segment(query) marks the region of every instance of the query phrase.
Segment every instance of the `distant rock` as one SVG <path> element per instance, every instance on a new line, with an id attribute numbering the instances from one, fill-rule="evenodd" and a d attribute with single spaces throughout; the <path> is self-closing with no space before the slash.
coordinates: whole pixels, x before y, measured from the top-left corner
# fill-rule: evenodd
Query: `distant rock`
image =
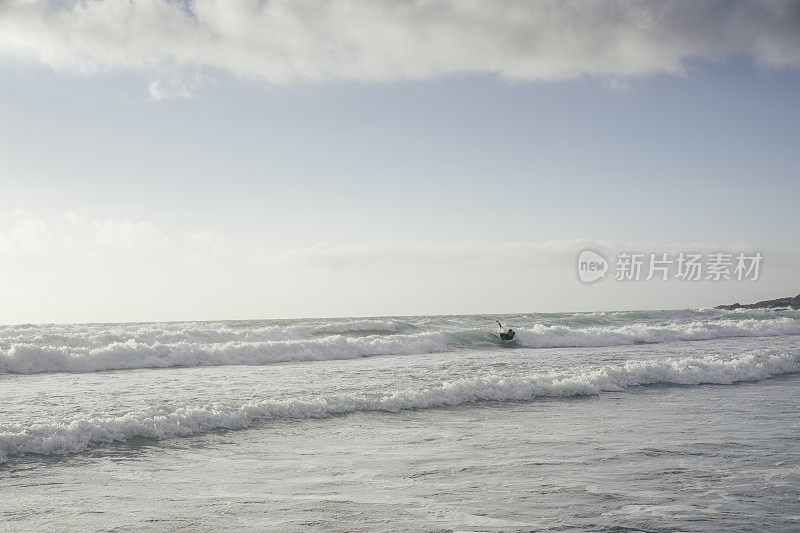
<path id="1" fill-rule="evenodd" d="M 789 308 L 799 310 L 800 308 L 800 295 L 796 295 L 798 296 L 761 301 L 753 304 L 747 304 L 743 305 L 739 303 L 735 303 L 730 305 L 721 305 L 714 307 L 717 309 L 729 310 L 744 309 L 762 309 Z"/>

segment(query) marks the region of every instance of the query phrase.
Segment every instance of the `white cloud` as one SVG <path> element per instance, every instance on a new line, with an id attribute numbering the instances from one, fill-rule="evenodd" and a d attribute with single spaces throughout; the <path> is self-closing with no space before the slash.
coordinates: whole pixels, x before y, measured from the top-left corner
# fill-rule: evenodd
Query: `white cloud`
<path id="1" fill-rule="evenodd" d="M 539 243 L 463 242 L 428 243 L 388 241 L 380 243 L 326 244 L 288 250 L 277 250 L 259 236 L 245 233 L 228 235 L 198 228 L 160 226 L 143 220 L 95 216 L 87 212 L 74 212 L 41 220 L 24 213 L 11 215 L 0 226 L 0 289 L 6 301 L 15 302 L 0 309 L 0 322 L 101 320 L 204 319 L 255 317 L 388 315 L 430 313 L 592 310 L 698 306 L 783 296 L 793 284 L 800 260 L 796 249 L 760 250 L 764 256 L 763 276 L 757 283 L 619 282 L 608 280 L 589 286 L 579 282 L 576 275 L 577 252 L 585 248 L 597 249 L 612 261 L 619 250 L 643 252 L 712 251 L 757 251 L 749 245 L 626 243 L 577 239 Z M 46 243 L 36 251 L 30 243 Z"/>
<path id="2" fill-rule="evenodd" d="M 800 4 L 795 0 L 713 1 L 693 2 L 668 0 L 594 1 L 448 0 L 434 1 L 366 0 L 269 0 L 175 2 L 164 0 L 123 0 L 51 2 L 44 0 L 6 0 L 0 4 L 0 55 L 27 58 L 60 70 L 94 72 L 109 69 L 143 70 L 156 77 L 149 90 L 153 99 L 191 94 L 191 87 L 171 80 L 182 71 L 217 70 L 278 83 L 308 80 L 376 80 L 421 79 L 464 73 L 492 73 L 508 79 L 557 80 L 586 76 L 599 77 L 624 88 L 624 79 L 657 73 L 682 74 L 689 59 L 717 60 L 743 54 L 768 67 L 797 67 L 800 63 Z"/>
<path id="3" fill-rule="evenodd" d="M 148 222 L 134 222 L 126 220 L 118 220 L 111 219 L 101 221 L 93 220 L 98 243 L 120 249 L 128 249 L 136 247 L 144 247 L 161 245 L 166 242 L 166 237 L 160 229 Z"/>
<path id="4" fill-rule="evenodd" d="M 15 246 L 12 240 L 7 236 L 1 233 L 0 234 L 0 255 L 9 255 L 15 253 Z"/>
<path id="5" fill-rule="evenodd" d="M 304 248 L 288 250 L 280 254 L 280 259 L 294 264 L 329 269 L 404 267 L 433 268 L 445 267 L 452 268 L 510 269 L 552 267 L 574 259 L 575 252 L 596 243 L 587 240 L 578 239 L 541 243 L 493 243 L 483 242 L 461 243 L 420 243 L 402 242 L 337 245 L 324 243 Z"/>
<path id="6" fill-rule="evenodd" d="M 150 222 L 119 219 L 91 219 L 74 212 L 66 212 L 63 219 L 46 220 L 30 218 L 19 219 L 6 231 L 0 231 L 0 254 L 15 255 L 50 252 L 60 254 L 70 250 L 101 251 L 110 249 L 125 250 L 158 246 L 168 243 L 169 235 Z"/>
<path id="7" fill-rule="evenodd" d="M 269 263 L 279 259 L 291 264 L 333 270 L 397 267 L 432 268 L 469 268 L 507 270 L 519 269 L 560 268 L 575 261 L 579 252 L 585 249 L 596 250 L 611 258 L 622 252 L 669 254 L 676 255 L 681 252 L 711 253 L 721 251 L 733 253 L 758 251 L 748 243 L 724 244 L 694 243 L 674 244 L 615 242 L 604 240 L 568 239 L 541 243 L 493 243 L 489 242 L 453 243 L 417 243 L 405 242 L 367 243 L 347 245 L 323 243 L 308 247 L 287 250 L 277 255 L 264 255 L 262 259 Z"/>
<path id="8" fill-rule="evenodd" d="M 390 243 L 339 245 L 323 243 L 312 246 L 283 252 L 281 259 L 301 265 L 334 269 L 416 265 L 434 267 L 443 264 L 484 264 L 488 266 L 493 262 L 499 260 L 499 255 L 516 255 L 518 260 L 526 257 L 528 250 L 515 245 L 502 245 L 500 254 L 491 254 L 487 244 L 462 244 L 456 243 L 440 244 L 418 243 Z"/>
<path id="9" fill-rule="evenodd" d="M 189 233 L 185 238 L 187 244 L 194 254 L 198 256 L 205 254 L 218 255 L 225 252 L 228 240 L 224 234 L 213 231 L 200 231 Z"/>
<path id="10" fill-rule="evenodd" d="M 187 87 L 176 84 L 165 83 L 160 79 L 156 79 L 151 81 L 148 87 L 148 91 L 151 100 L 158 102 L 171 97 L 189 98 L 192 96 Z"/>
<path id="11" fill-rule="evenodd" d="M 13 252 L 19 250 L 26 252 L 39 252 L 44 250 L 48 247 L 49 241 L 49 233 L 47 225 L 44 221 L 26 218 L 15 225 L 9 232 L 11 238 L 7 237 L 0 238 L 0 250 L 8 252 Z"/>
<path id="12" fill-rule="evenodd" d="M 149 83 L 148 90 L 150 100 L 158 102 L 170 98 L 178 98 L 187 99 L 195 97 L 195 90 L 205 82 L 211 80 L 197 72 L 190 75 L 182 75 L 174 74 L 170 77 L 166 78 L 159 77 L 153 80 Z"/>

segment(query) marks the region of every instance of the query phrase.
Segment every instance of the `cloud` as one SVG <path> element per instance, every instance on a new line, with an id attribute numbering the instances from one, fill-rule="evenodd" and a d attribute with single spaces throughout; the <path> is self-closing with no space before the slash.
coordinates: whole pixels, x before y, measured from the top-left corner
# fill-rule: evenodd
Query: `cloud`
<path id="1" fill-rule="evenodd" d="M 8 255 L 29 252 L 40 252 L 47 249 L 50 244 L 50 232 L 47 224 L 41 220 L 28 218 L 24 218 L 16 222 L 10 229 L 7 234 L 0 232 L 0 254 Z"/>
<path id="2" fill-rule="evenodd" d="M 159 77 L 153 80 L 149 83 L 148 90 L 150 100 L 158 102 L 170 98 L 174 98 L 189 99 L 194 97 L 197 88 L 207 81 L 213 81 L 202 75 L 198 71 L 190 75 L 181 75 L 175 74 L 168 78 Z"/>
<path id="3" fill-rule="evenodd" d="M 151 81 L 148 87 L 148 91 L 151 100 L 158 102 L 171 97 L 190 98 L 192 95 L 188 88 L 180 84 L 167 82 L 166 85 L 160 78 L 155 80 Z"/>
<path id="4" fill-rule="evenodd" d="M 568 239 L 539 243 L 511 243 L 471 242 L 427 243 L 399 242 L 349 244 L 335 244 L 323 243 L 308 247 L 288 250 L 275 254 L 263 255 L 262 260 L 270 264 L 278 261 L 295 265 L 334 271 L 349 269 L 384 269 L 392 267 L 408 268 L 485 269 L 504 271 L 518 269 L 538 269 L 561 268 L 566 264 L 571 266 L 581 251 L 589 249 L 598 251 L 611 258 L 622 252 L 660 255 L 664 252 L 674 256 L 682 252 L 707 254 L 722 251 L 730 253 L 746 252 L 751 253 L 757 251 L 753 245 L 746 243 L 725 244 L 693 243 L 675 244 L 616 242 L 605 240 Z M 773 256 L 774 250 L 761 251 Z"/>
<path id="5" fill-rule="evenodd" d="M 318 244 L 313 246 L 285 251 L 280 255 L 280 259 L 294 264 L 334 270 L 356 268 L 383 268 L 392 266 L 428 268 L 471 268 L 494 269 L 553 267 L 573 259 L 576 251 L 594 244 L 592 241 L 578 239 L 541 243 L 489 243 L 485 242 L 463 243 L 418 243 L 404 242 L 355 244 L 351 245 Z M 265 257 L 269 261 L 273 256 Z"/>
<path id="6" fill-rule="evenodd" d="M 468 73 L 491 73 L 507 79 L 551 81 L 595 76 L 625 87 L 622 80 L 659 73 L 682 74 L 691 59 L 718 60 L 733 56 L 747 56 L 768 67 L 796 67 L 800 65 L 800 3 L 795 0 L 728 1 L 620 0 L 577 1 L 549 0 L 530 2 L 519 0 L 328 0 L 260 0 L 197 0 L 193 2 L 152 0 L 63 1 L 7 0 L 0 2 L 0 55 L 36 61 L 59 70 L 91 73 L 111 69 L 144 71 L 155 78 L 149 89 L 153 100 L 191 92 L 179 83 L 170 86 L 171 77 L 187 71 L 220 71 L 276 83 L 334 80 L 382 81 L 405 79 L 424 79 Z"/>
<path id="7" fill-rule="evenodd" d="M 91 219 L 74 212 L 67 212 L 63 218 L 49 221 L 32 218 L 18 218 L 7 231 L 0 230 L 0 254 L 11 255 L 20 255 L 48 253 L 60 254 L 70 250 L 94 251 L 143 249 L 161 246 L 169 242 L 169 235 L 150 222 L 119 219 Z"/>
<path id="8" fill-rule="evenodd" d="M 185 236 L 186 243 L 197 258 L 204 254 L 217 255 L 225 253 L 227 248 L 228 239 L 223 233 L 207 230 L 190 233 Z"/>
<path id="9" fill-rule="evenodd" d="M 16 213 L 4 229 L 0 224 L 0 255 L 11 255 L 20 256 L 33 254 L 50 253 L 61 255 L 76 252 L 98 254 L 141 252 L 159 252 L 167 248 L 177 254 L 196 259 L 222 255 L 231 252 L 230 239 L 225 233 L 198 228 L 192 231 L 171 230 L 165 229 L 149 221 L 117 218 L 96 218 L 79 211 L 69 211 L 60 216 L 44 219 L 27 217 L 24 213 Z"/>
<path id="10" fill-rule="evenodd" d="M 48 228 L 45 222 L 39 220 L 29 219 L 25 219 L 12 228 L 10 233 L 12 241 L 25 251 L 30 251 L 37 252 L 46 249 L 48 245 Z"/>
<path id="11" fill-rule="evenodd" d="M 148 222 L 135 222 L 124 220 L 109 219 L 101 221 L 93 220 L 97 242 L 101 245 L 109 246 L 119 249 L 128 249 L 162 245 L 166 242 L 166 237 L 160 229 Z"/>

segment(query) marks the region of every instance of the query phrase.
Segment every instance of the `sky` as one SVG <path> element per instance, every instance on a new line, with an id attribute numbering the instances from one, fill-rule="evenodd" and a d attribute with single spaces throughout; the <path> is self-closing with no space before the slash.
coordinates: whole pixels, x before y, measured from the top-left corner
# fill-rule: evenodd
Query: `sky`
<path id="1" fill-rule="evenodd" d="M 156 321 L 430 314 L 549 312 L 703 307 L 794 295 L 800 293 L 797 200 L 800 196 L 800 2 L 705 2 L 343 1 L 64 1 L 0 0 L 0 323 Z M 622 250 L 675 255 L 688 251 L 764 254 L 758 280 L 658 280 L 581 282 L 576 274 L 577 254 L 588 247 L 614 260 Z"/>

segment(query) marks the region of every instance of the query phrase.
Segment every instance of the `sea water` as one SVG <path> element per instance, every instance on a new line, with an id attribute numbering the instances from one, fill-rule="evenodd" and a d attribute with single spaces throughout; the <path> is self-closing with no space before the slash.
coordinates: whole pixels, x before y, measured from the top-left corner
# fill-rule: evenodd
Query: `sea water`
<path id="1" fill-rule="evenodd" d="M 170 531 L 261 530 L 296 531 L 765 531 L 800 531 L 800 311 L 683 310 L 635 312 L 197 322 L 0 326 L 0 530 Z M 495 317 L 518 332 L 515 342 L 502 343 Z"/>

